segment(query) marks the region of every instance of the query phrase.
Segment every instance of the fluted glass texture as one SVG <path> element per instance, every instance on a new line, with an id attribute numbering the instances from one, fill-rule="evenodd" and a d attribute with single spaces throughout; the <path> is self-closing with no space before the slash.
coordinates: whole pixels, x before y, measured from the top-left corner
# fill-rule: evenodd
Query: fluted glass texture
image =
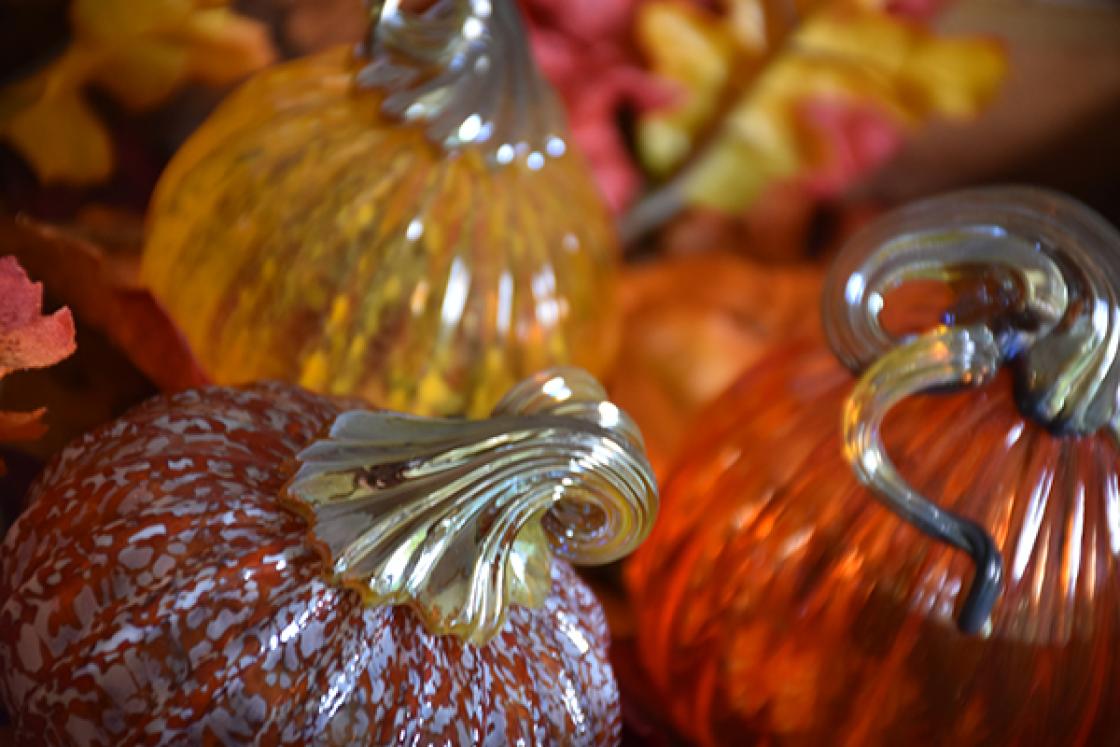
<path id="1" fill-rule="evenodd" d="M 885 507 L 858 483 L 842 453 L 839 418 L 854 381 L 847 370 L 818 345 L 804 344 L 779 352 L 742 378 L 701 417 L 663 491 L 662 512 L 654 531 L 627 569 L 638 612 L 641 654 L 679 729 L 701 744 L 1111 744 L 1120 732 L 1120 586 L 1116 577 L 1120 537 L 1120 456 L 1110 434 L 1060 438 L 1018 412 L 1009 373 L 984 389 L 920 395 L 900 403 L 883 424 L 887 451 L 909 483 L 937 504 L 978 522 L 993 535 L 1005 559 L 1004 587 L 989 625 L 978 637 L 959 633 L 953 618 L 973 573 L 968 556 L 919 532 Z"/>
<path id="2" fill-rule="evenodd" d="M 382 113 L 383 94 L 354 82 L 361 60 L 344 49 L 268 69 L 235 92 L 182 148 L 163 175 L 152 203 L 143 277 L 183 331 L 207 372 L 220 384 L 278 377 L 327 394 L 358 394 L 382 406 L 427 414 L 485 414 L 509 387 L 529 373 L 554 364 L 575 364 L 601 375 L 614 351 L 617 326 L 611 303 L 616 256 L 612 224 L 581 158 L 564 143 L 562 131 L 535 150 L 513 144 L 496 151 L 467 146 L 449 151 L 426 136 L 423 124 L 405 124 Z"/>

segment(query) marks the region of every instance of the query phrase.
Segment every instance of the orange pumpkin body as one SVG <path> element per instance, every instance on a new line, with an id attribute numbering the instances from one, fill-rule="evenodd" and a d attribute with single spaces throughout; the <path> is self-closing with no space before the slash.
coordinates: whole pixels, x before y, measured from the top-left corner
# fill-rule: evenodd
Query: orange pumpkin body
<path id="1" fill-rule="evenodd" d="M 242 389 L 205 388 L 151 401 L 68 447 L 33 488 L 31 504 L 6 537 L 0 577 L 0 694 L 13 717 L 18 743 L 109 745 L 161 743 L 268 744 L 609 744 L 619 739 L 618 692 L 606 657 L 607 633 L 602 611 L 592 594 L 564 561 L 552 562 L 553 591 L 540 609 L 514 607 L 498 637 L 482 648 L 428 633 L 409 607 L 365 607 L 356 593 L 325 582 L 321 557 L 306 541 L 306 523 L 278 506 L 277 495 L 292 472 L 293 457 L 340 412 L 340 403 L 287 385 L 268 384 Z"/>
<path id="2" fill-rule="evenodd" d="M 974 573 L 966 555 L 928 538 L 882 505 L 856 479 L 840 445 L 840 416 L 854 379 L 822 346 L 803 344 L 776 354 L 744 376 L 701 417 L 666 484 L 659 523 L 627 569 L 637 608 L 640 652 L 678 727 L 700 744 L 1042 744 L 1112 744 L 1120 733 L 1120 584 L 1116 572 L 1120 543 L 1120 457 L 1116 443 L 1105 433 L 1077 438 L 1057 436 L 1019 413 L 1007 373 L 986 389 L 912 397 L 898 405 L 883 425 L 887 452 L 916 490 L 988 529 L 1006 559 L 1004 587 L 985 635 L 968 637 L 957 631 L 952 616 Z"/>

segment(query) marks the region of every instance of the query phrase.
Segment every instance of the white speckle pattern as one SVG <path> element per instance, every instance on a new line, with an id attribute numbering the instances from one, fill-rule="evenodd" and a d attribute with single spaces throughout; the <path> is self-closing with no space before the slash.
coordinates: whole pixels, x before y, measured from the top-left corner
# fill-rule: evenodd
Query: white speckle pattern
<path id="1" fill-rule="evenodd" d="M 186 744 L 271 745 L 539 744 L 584 745 L 616 744 L 620 735 L 618 690 L 607 659 L 606 621 L 594 596 L 564 562 L 553 562 L 553 591 L 540 609 L 514 608 L 498 638 L 483 648 L 428 634 L 413 611 L 403 607 L 364 608 L 355 593 L 326 583 L 318 555 L 305 545 L 306 525 L 280 508 L 275 496 L 290 474 L 291 459 L 346 405 L 279 383 L 241 389 L 207 388 L 151 401 L 67 447 L 34 486 L 31 505 L 5 538 L 0 567 L 0 695 L 13 717 L 17 744 L 54 745 Z"/>

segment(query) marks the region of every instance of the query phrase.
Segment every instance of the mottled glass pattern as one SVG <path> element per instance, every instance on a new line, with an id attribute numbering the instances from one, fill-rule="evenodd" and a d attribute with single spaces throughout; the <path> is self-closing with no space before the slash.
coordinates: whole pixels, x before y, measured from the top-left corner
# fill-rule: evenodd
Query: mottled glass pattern
<path id="1" fill-rule="evenodd" d="M 298 745 L 538 744 L 603 746 L 618 743 L 620 729 L 618 691 L 606 653 L 608 634 L 603 612 L 591 591 L 562 559 L 552 562 L 549 588 L 538 609 L 514 606 L 501 630 L 487 646 L 473 646 L 454 636 L 432 635 L 408 606 L 366 606 L 358 593 L 332 584 L 319 554 L 308 544 L 306 522 L 281 507 L 277 497 L 294 470 L 294 456 L 336 418 L 344 404 L 275 382 L 245 389 L 209 388 L 154 399 L 66 447 L 32 489 L 30 506 L 5 537 L 0 561 L 0 698 L 13 719 L 15 744 L 107 746 L 153 744 Z"/>

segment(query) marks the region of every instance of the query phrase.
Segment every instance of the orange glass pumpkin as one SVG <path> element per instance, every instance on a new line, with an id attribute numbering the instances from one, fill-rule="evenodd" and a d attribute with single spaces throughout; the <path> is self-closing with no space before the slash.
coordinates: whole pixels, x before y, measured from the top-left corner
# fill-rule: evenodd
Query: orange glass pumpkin
<path id="1" fill-rule="evenodd" d="M 618 691 L 608 662 L 606 622 L 594 596 L 557 553 L 577 562 L 606 562 L 629 550 L 648 530 L 657 497 L 633 425 L 583 372 L 561 371 L 525 382 L 511 392 L 488 421 L 433 420 L 382 412 L 344 411 L 343 404 L 282 383 L 195 390 L 151 401 L 67 447 L 32 489 L 30 506 L 6 536 L 0 569 L 0 694 L 14 721 L 16 743 L 26 745 L 113 745 L 154 743 L 308 745 L 518 744 L 598 745 L 618 742 Z"/>
<path id="2" fill-rule="evenodd" d="M 626 571 L 636 604 L 641 657 L 679 728 L 700 744 L 1111 744 L 1120 732 L 1120 455 L 1117 444 L 1120 331 L 1120 234 L 1090 211 L 1060 196 L 1031 189 L 974 190 L 913 205 L 859 233 L 834 266 L 825 289 L 825 330 L 836 356 L 814 342 L 790 345 L 745 374 L 701 417 L 664 489 L 665 503 L 659 524 Z M 958 294 L 942 324 L 928 332 L 900 337 L 885 331 L 879 316 L 889 299 L 904 298 L 911 280 L 945 280 Z"/>
<path id="3" fill-rule="evenodd" d="M 618 332 L 612 297 L 617 254 L 612 220 L 580 156 L 568 146 L 562 109 L 532 63 L 513 0 L 388 1 L 371 3 L 371 40 L 358 54 L 340 48 L 264 71 L 231 95 L 175 155 L 154 192 L 142 271 L 145 281 L 183 331 L 204 368 L 221 385 L 275 377 L 329 394 L 356 394 L 384 406 L 426 414 L 484 415 L 513 382 L 548 365 L 573 363 L 601 375 L 612 357 Z"/>

